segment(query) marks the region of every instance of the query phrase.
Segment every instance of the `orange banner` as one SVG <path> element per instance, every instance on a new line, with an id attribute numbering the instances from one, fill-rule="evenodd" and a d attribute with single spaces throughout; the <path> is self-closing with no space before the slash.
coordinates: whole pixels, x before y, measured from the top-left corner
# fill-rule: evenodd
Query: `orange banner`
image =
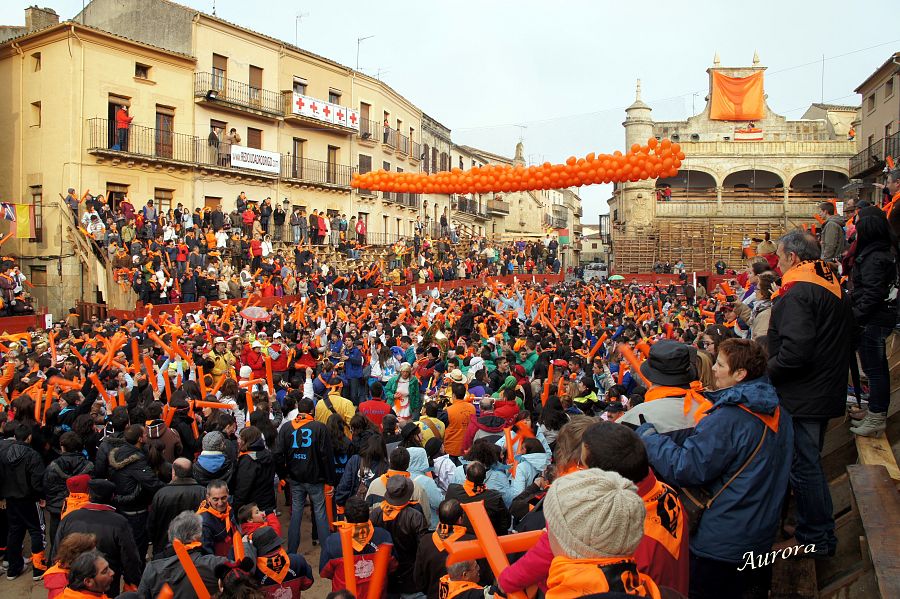
<path id="1" fill-rule="evenodd" d="M 710 120 L 739 121 L 749 121 L 762 119 L 764 115 L 763 75 L 761 71 L 746 77 L 730 77 L 714 70 L 712 76 L 712 91 L 710 103 Z"/>

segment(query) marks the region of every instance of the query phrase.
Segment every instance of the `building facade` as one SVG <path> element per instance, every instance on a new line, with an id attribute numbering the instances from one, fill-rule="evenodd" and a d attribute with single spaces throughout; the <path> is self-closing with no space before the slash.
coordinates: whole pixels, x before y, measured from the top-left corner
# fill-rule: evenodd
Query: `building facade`
<path id="1" fill-rule="evenodd" d="M 740 261 L 743 237 L 760 238 L 768 231 L 773 237 L 797 225 L 814 225 L 818 202 L 841 197 L 849 181 L 849 160 L 856 150 L 855 143 L 847 137 L 854 107 L 815 105 L 807 115 L 818 117 L 791 121 L 769 109 L 762 88 L 763 67 L 756 56 L 751 67 L 721 67 L 717 56 L 708 72 L 711 86 L 704 111 L 683 121 L 657 122 L 652 119 L 652 108 L 641 100 L 639 81 L 635 101 L 627 110 L 624 125 L 626 145 L 644 144 L 650 136 L 679 143 L 686 157 L 676 177 L 617 184 L 608 202 L 610 208 L 613 267 L 620 272 L 647 272 L 657 262 L 674 263 L 681 258 L 691 270 L 708 271 L 720 257 L 731 265 Z M 719 75 L 738 80 L 753 76 L 758 83 L 760 112 L 755 119 L 711 118 L 715 78 Z"/>
<path id="2" fill-rule="evenodd" d="M 858 153 L 850 159 L 850 176 L 859 180 L 859 197 L 880 202 L 880 190 L 872 184 L 883 182 L 881 176 L 886 164 L 887 157 L 892 157 L 895 163 L 900 163 L 900 51 L 892 55 L 853 91 L 862 95 L 858 118 L 854 125 Z"/>
<path id="3" fill-rule="evenodd" d="M 6 202 L 35 204 L 36 238 L 9 240 L 5 249 L 19 258 L 40 303 L 56 315 L 71 307 L 74 299 L 107 302 L 120 291 L 110 284 L 107 268 L 78 235 L 78 224 L 61 200 L 67 189 L 104 195 L 114 208 L 126 197 L 138 208 L 151 199 L 160 211 L 182 205 L 192 209 L 220 205 L 229 213 L 241 191 L 251 200 L 343 215 L 366 221 L 369 244 L 387 244 L 413 235 L 417 218 L 436 236 L 442 214 L 463 235 L 503 237 L 510 210 L 503 199 L 374 192 L 350 188 L 351 173 L 383 169 L 397 172 L 450 170 L 461 160 L 466 168 L 510 159 L 452 144 L 450 129 L 429 116 L 384 82 L 287 43 L 167 0 L 92 0 L 73 21 L 61 23 L 52 9 L 28 8 L 25 26 L 0 27 L 0 72 L 8 80 L 0 135 L 11 156 L 0 168 L 0 189 Z M 541 234 L 543 207 L 532 195 L 511 232 Z M 132 121 L 123 139 L 116 130 L 116 113 L 125 106 Z"/>

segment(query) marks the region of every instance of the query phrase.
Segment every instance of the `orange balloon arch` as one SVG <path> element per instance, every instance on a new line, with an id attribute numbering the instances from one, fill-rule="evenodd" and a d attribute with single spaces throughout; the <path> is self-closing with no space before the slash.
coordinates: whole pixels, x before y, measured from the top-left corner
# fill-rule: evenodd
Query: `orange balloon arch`
<path id="1" fill-rule="evenodd" d="M 661 141 L 651 137 L 644 146 L 635 143 L 625 155 L 618 151 L 611 154 L 589 154 L 582 158 L 570 157 L 565 164 L 552 164 L 547 162 L 539 166 L 488 165 L 464 171 L 458 168 L 433 174 L 396 172 L 381 170 L 362 174 L 354 173 L 350 186 L 359 189 L 388 192 L 436 194 L 459 194 L 554 189 L 602 183 L 635 181 L 675 176 L 685 156 L 678 144 L 666 139 Z"/>

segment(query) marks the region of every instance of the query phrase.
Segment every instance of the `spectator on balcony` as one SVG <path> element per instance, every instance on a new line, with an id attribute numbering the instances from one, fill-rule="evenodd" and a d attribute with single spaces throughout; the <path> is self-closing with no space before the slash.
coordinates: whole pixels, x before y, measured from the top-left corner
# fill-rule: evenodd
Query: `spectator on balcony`
<path id="1" fill-rule="evenodd" d="M 242 220 L 243 234 L 248 236 L 252 234 L 253 230 L 253 226 L 256 219 L 256 214 L 252 207 L 248 204 L 245 208 L 242 214 Z"/>
<path id="2" fill-rule="evenodd" d="M 389 122 L 388 117 L 385 117 L 383 124 L 383 143 L 387 144 L 389 140 L 391 130 Z"/>
<path id="3" fill-rule="evenodd" d="M 225 228 L 226 216 L 220 202 L 214 209 L 211 213 L 210 218 L 211 224 L 213 228 L 217 233 Z"/>
<path id="4" fill-rule="evenodd" d="M 340 232 L 341 220 L 339 214 L 335 213 L 331 218 L 329 223 L 330 229 L 331 245 L 336 248 L 339 244 L 340 240 Z"/>
<path id="5" fill-rule="evenodd" d="M 217 162 L 219 155 L 219 151 L 220 141 L 218 133 L 215 127 L 211 127 L 207 141 L 209 153 L 209 160 L 212 165 Z"/>
<path id="6" fill-rule="evenodd" d="M 65 204 L 68 206 L 72 213 L 76 222 L 78 221 L 79 206 L 80 202 L 76 194 L 75 189 L 70 187 L 67 191 L 67 194 L 64 200 Z"/>
<path id="7" fill-rule="evenodd" d="M 356 242 L 357 238 L 356 227 L 356 215 L 352 216 L 346 226 L 347 236 L 347 240 L 352 243 Z"/>
<path id="8" fill-rule="evenodd" d="M 359 245 L 366 245 L 367 226 L 365 218 L 358 218 L 356 225 L 356 233 Z"/>
<path id="9" fill-rule="evenodd" d="M 318 211 L 314 209 L 310 213 L 308 220 L 309 221 L 308 230 L 309 241 L 310 245 L 318 245 Z"/>
<path id="10" fill-rule="evenodd" d="M 283 237 L 283 230 L 286 219 L 286 211 L 282 205 L 276 205 L 272 215 L 274 231 L 274 239 L 277 241 L 281 241 Z"/>
<path id="11" fill-rule="evenodd" d="M 272 213 L 271 198 L 266 196 L 259 209 L 259 214 L 260 224 L 264 233 L 269 233 L 269 226 Z"/>
<path id="12" fill-rule="evenodd" d="M 293 244 L 302 244 L 307 242 L 308 224 L 304 211 L 298 207 L 295 207 L 290 219 L 290 223 L 292 231 Z"/>
<path id="13" fill-rule="evenodd" d="M 233 145 L 238 145 L 243 141 L 235 128 L 231 128 L 229 132 L 225 137 L 225 143 L 221 145 L 223 157 L 223 166 L 231 166 L 231 149 Z M 240 195 L 246 198 L 246 197 L 243 191 Z"/>
<path id="14" fill-rule="evenodd" d="M 145 225 L 149 225 L 149 234 L 151 238 L 156 236 L 158 212 L 152 199 L 149 199 L 142 211 L 142 214 Z"/>
<path id="15" fill-rule="evenodd" d="M 329 221 L 325 212 L 323 211 L 319 211 L 317 220 L 318 234 L 318 240 L 320 245 L 324 244 L 328 234 Z"/>
<path id="16" fill-rule="evenodd" d="M 117 142 L 113 150 L 128 152 L 128 133 L 133 117 L 129 116 L 127 105 L 121 105 L 117 111 L 115 116 L 116 130 L 116 138 Z"/>

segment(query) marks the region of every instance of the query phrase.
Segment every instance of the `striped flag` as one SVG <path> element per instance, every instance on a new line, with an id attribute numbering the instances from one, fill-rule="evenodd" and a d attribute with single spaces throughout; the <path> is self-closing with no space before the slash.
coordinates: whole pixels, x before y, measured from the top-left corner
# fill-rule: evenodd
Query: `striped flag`
<path id="1" fill-rule="evenodd" d="M 5 220 L 14 221 L 16 220 L 16 215 L 14 205 L 4 202 L 0 203 L 0 207 L 2 207 L 3 213 L 3 217 Z"/>
<path id="2" fill-rule="evenodd" d="M 15 234 L 15 237 L 21 239 L 30 239 L 35 237 L 34 206 L 30 205 L 2 203 L 4 220 L 11 220 L 10 231 Z"/>

